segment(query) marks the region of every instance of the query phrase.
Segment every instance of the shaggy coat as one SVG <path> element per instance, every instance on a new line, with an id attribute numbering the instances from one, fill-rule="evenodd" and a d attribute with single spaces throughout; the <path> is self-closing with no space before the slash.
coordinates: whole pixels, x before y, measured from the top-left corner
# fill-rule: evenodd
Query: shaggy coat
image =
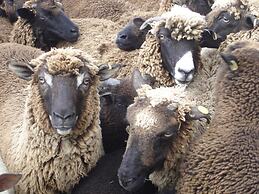
<path id="1" fill-rule="evenodd" d="M 212 120 L 211 124 L 205 133 L 192 145 L 189 153 L 183 161 L 181 168 L 181 177 L 177 187 L 178 193 L 257 193 L 259 188 L 258 181 L 259 164 L 258 162 L 259 152 L 258 154 L 259 147 L 258 143 L 259 137 L 259 132 L 258 128 L 259 122 L 258 114 L 259 110 L 259 104 L 258 100 L 259 92 L 259 74 L 258 70 L 259 66 L 258 60 L 259 52 L 258 48 L 259 46 L 257 42 L 239 42 L 229 46 L 226 53 L 233 57 L 237 64 L 232 63 L 238 66 L 233 70 L 225 65 L 220 66 L 216 87 L 217 95 L 214 118 Z"/>
<path id="2" fill-rule="evenodd" d="M 90 57 L 79 50 L 69 48 L 67 49 L 57 49 L 44 54 L 31 62 L 35 67 L 36 73 L 40 66 L 46 65 L 49 72 L 53 75 L 61 73 L 77 73 L 80 66 L 85 66 L 89 69 L 89 73 L 93 79 L 89 88 L 88 95 L 85 99 L 85 108 L 82 112 L 72 133 L 69 137 L 58 135 L 51 126 L 48 115 L 44 108 L 43 101 L 40 95 L 37 81 L 35 77 L 30 81 L 27 91 L 19 92 L 10 95 L 10 99 L 6 102 L 1 101 L 1 108 L 3 108 L 0 114 L 1 120 L 0 136 L 1 144 L 1 154 L 9 170 L 16 172 L 20 172 L 23 176 L 16 189 L 17 193 L 27 193 L 52 194 L 58 191 L 67 192 L 84 176 L 95 166 L 99 158 L 103 155 L 102 138 L 99 119 L 100 103 L 97 87 L 99 84 L 99 78 L 97 75 L 98 68 Z M 11 105 L 16 104 L 15 112 L 2 107 L 11 107 Z M 10 86 L 11 82 L 4 84 L 7 89 Z M 18 101 L 26 98 L 25 104 Z M 14 112 L 16 117 L 13 117 Z"/>

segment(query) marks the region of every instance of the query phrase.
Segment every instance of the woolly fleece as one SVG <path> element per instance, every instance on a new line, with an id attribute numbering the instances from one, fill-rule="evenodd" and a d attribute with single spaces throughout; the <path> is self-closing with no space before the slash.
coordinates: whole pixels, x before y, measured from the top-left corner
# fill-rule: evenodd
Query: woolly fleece
<path id="1" fill-rule="evenodd" d="M 258 131 L 259 120 L 258 116 L 259 108 L 258 95 L 259 97 L 259 76 L 258 65 L 259 47 L 258 42 L 249 42 L 244 44 L 239 42 L 231 45 L 227 49 L 238 48 L 231 53 L 238 59 L 238 69 L 231 72 L 229 67 L 224 64 L 220 68 L 218 75 L 218 80 L 216 88 L 217 98 L 215 109 L 215 114 L 207 131 L 192 145 L 189 153 L 186 157 L 181 167 L 181 173 L 182 175 L 177 187 L 177 193 L 249 193 L 257 193 L 259 188 L 258 182 L 259 162 L 258 164 L 259 151 L 259 146 L 258 142 L 259 138 L 259 129 Z"/>

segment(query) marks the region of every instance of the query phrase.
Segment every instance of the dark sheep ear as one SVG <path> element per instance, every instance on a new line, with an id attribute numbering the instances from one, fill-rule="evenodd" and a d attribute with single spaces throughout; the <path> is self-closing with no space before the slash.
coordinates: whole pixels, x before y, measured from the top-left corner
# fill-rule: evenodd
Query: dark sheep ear
<path id="1" fill-rule="evenodd" d="M 0 192 L 7 190 L 11 188 L 21 179 L 21 175 L 19 174 L 4 174 L 0 175 Z"/>
<path id="2" fill-rule="evenodd" d="M 134 24 L 139 27 L 146 21 L 142 19 L 143 18 L 137 17 L 132 20 L 133 24 Z"/>
<path id="3" fill-rule="evenodd" d="M 109 65 L 104 64 L 99 66 L 99 70 L 98 75 L 100 76 L 100 80 L 103 81 L 116 76 L 121 67 L 121 66 L 122 65 L 118 64 Z"/>
<path id="4" fill-rule="evenodd" d="M 106 92 L 101 94 L 100 93 L 100 97 L 106 100 L 106 103 L 111 104 L 113 104 L 115 100 L 114 99 L 115 96 L 110 92 Z"/>
<path id="5" fill-rule="evenodd" d="M 230 54 L 222 53 L 220 54 L 222 58 L 228 66 L 229 67 L 231 71 L 236 71 L 238 68 L 238 63 L 236 57 Z"/>
<path id="6" fill-rule="evenodd" d="M 34 68 L 31 64 L 22 62 L 18 62 L 12 61 L 8 64 L 9 69 L 13 72 L 19 77 L 26 80 L 31 80 L 32 78 L 32 76 L 34 72 Z"/>
<path id="7" fill-rule="evenodd" d="M 202 118 L 206 119 L 207 123 L 211 123 L 210 122 L 211 117 L 209 112 L 208 109 L 202 106 L 198 106 L 196 107 L 192 107 L 190 112 L 187 115 L 187 119 L 192 120 L 201 120 Z"/>
<path id="8" fill-rule="evenodd" d="M 252 29 L 259 25 L 259 22 L 257 17 L 253 15 L 248 15 L 247 17 L 246 15 L 245 22 L 245 23 L 249 29 Z"/>
<path id="9" fill-rule="evenodd" d="M 26 8 L 21 8 L 17 10 L 17 12 L 18 16 L 19 16 L 24 19 L 28 21 L 29 21 L 33 20 L 35 16 L 34 12 Z"/>

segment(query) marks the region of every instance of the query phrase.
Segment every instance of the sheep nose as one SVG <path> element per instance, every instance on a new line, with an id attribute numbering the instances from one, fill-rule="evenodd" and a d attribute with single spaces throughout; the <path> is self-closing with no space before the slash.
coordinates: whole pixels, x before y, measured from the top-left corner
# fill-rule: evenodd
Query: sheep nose
<path id="1" fill-rule="evenodd" d="M 55 112 L 53 112 L 53 115 L 58 118 L 63 120 L 67 120 L 73 118 L 75 115 L 75 113 L 73 112 L 69 114 L 62 114 Z"/>
<path id="2" fill-rule="evenodd" d="M 119 39 L 126 40 L 128 39 L 128 35 L 124 34 L 120 34 L 118 37 Z"/>
<path id="3" fill-rule="evenodd" d="M 183 74 L 184 74 L 185 78 L 186 78 L 191 74 L 192 74 L 194 70 L 193 69 L 189 70 L 179 69 L 178 71 Z"/>

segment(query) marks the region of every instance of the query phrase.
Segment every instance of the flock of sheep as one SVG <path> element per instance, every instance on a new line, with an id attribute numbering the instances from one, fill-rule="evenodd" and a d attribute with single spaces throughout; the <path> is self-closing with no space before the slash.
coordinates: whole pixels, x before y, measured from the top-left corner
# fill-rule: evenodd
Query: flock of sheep
<path id="1" fill-rule="evenodd" d="M 112 194 L 134 193 L 139 194 L 157 194 L 230 193 L 255 194 L 259 193 L 259 30 L 259 0 L 154 0 L 150 1 L 92 0 L 88 1 L 52 0 L 0 0 L 0 83 L 0 192 L 24 194 L 55 194 L 59 193 Z"/>

